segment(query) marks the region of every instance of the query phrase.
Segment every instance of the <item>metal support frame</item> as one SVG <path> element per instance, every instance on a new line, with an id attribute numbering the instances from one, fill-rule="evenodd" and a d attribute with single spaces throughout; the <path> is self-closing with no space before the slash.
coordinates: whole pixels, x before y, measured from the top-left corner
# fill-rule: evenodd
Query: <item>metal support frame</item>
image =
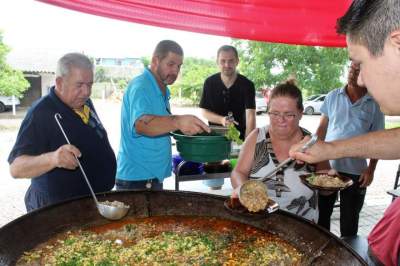
<path id="1" fill-rule="evenodd" d="M 184 160 L 180 162 L 176 168 L 175 175 L 175 190 L 178 191 L 179 189 L 179 182 L 188 181 L 193 181 L 202 180 L 213 179 L 226 178 L 230 177 L 231 172 L 215 173 L 207 173 L 192 175 L 181 175 L 181 170 L 183 166 L 188 162 Z"/>

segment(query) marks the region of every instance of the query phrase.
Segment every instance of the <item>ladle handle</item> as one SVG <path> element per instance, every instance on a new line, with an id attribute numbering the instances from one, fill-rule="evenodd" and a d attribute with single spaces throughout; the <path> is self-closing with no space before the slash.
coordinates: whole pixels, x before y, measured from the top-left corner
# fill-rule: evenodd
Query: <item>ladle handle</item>
<path id="1" fill-rule="evenodd" d="M 92 188 L 90 183 L 82 166 L 79 160 L 74 153 L 74 156 L 76 160 L 88 186 L 97 206 L 98 206 L 99 203 Z M 62 116 L 58 113 L 57 112 L 54 116 L 55 119 L 59 127 L 62 132 L 67 143 L 71 145 L 71 144 L 59 120 L 60 119 L 62 119 Z"/>
<path id="2" fill-rule="evenodd" d="M 305 150 L 306 150 L 312 146 L 316 143 L 318 139 L 318 135 L 314 134 L 312 134 L 311 139 L 304 144 L 299 150 L 301 152 L 305 152 Z"/>
<path id="3" fill-rule="evenodd" d="M 257 179 L 257 180 L 262 182 L 269 178 L 275 174 L 277 172 L 283 167 L 287 164 L 293 161 L 293 159 L 289 157 L 289 158 L 280 163 L 276 168 L 271 171 L 263 177 Z"/>
<path id="4" fill-rule="evenodd" d="M 257 179 L 257 180 L 262 182 L 269 178 L 277 172 L 283 167 L 289 163 L 290 163 L 295 159 L 289 158 L 279 164 L 278 166 L 263 177 Z M 317 142 L 318 138 L 319 137 L 315 134 L 313 134 L 310 140 L 305 143 L 299 150 L 301 152 L 303 152 L 309 148 Z"/>

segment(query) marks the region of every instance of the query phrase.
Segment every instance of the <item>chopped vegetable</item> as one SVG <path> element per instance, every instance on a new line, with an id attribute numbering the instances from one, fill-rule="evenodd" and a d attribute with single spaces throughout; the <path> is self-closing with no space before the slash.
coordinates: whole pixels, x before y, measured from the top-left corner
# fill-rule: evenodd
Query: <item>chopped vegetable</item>
<path id="1" fill-rule="evenodd" d="M 278 237 L 253 227 L 235 222 L 212 217 L 208 218 L 192 217 L 176 217 L 156 217 L 131 220 L 125 224 L 113 224 L 96 227 L 86 230 L 79 230 L 62 234 L 47 243 L 43 244 L 29 252 L 25 252 L 17 262 L 18 266 L 22 265 L 99 266 L 154 265 L 225 265 L 229 266 L 240 265 L 299 265 L 304 256 L 288 243 Z M 136 234 L 131 234 L 134 230 Z"/>
<path id="2" fill-rule="evenodd" d="M 227 139 L 232 141 L 238 144 L 239 145 L 240 145 L 244 142 L 240 139 L 240 133 L 236 128 L 234 124 L 230 124 L 228 127 L 228 130 L 225 136 Z"/>

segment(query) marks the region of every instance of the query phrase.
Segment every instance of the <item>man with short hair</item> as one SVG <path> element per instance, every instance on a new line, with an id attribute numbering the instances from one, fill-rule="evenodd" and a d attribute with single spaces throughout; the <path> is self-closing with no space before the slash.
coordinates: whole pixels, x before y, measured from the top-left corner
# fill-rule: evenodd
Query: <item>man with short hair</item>
<path id="1" fill-rule="evenodd" d="M 95 110 L 90 98 L 93 81 L 93 64 L 85 55 L 77 53 L 65 54 L 58 62 L 56 73 L 56 85 L 50 89 L 49 94 L 35 102 L 29 110 L 21 125 L 16 142 L 8 158 L 11 175 L 16 178 L 31 178 L 31 184 L 25 196 L 25 204 L 28 212 L 33 210 L 71 198 L 91 194 L 81 172 L 77 167 L 76 157 L 78 157 L 95 192 L 102 192 L 110 190 L 114 187 L 116 163 L 115 156 L 108 139 L 107 134 Z M 60 122 L 69 138 L 71 145 L 67 143 L 55 119 L 55 114 L 60 114 L 61 118 Z"/>
<path id="2" fill-rule="evenodd" d="M 368 0 L 354 0 L 345 15 L 338 20 L 338 33 L 346 34 L 347 43 L 350 59 L 356 64 L 360 66 L 360 73 L 358 79 L 358 85 L 367 87 L 368 91 L 377 102 L 385 115 L 400 115 L 400 0 L 392 0 L 373 1 Z M 312 163 L 332 159 L 347 157 L 354 157 L 388 159 L 400 159 L 400 128 L 378 131 L 347 139 L 330 142 L 318 142 L 304 153 L 296 152 L 309 138 L 305 138 L 302 142 L 292 146 L 290 154 L 292 158 Z M 398 265 L 400 261 L 400 198 L 397 198 L 386 210 L 383 217 L 374 228 L 368 238 L 369 246 L 373 254 L 385 265 Z"/>
<path id="3" fill-rule="evenodd" d="M 170 40 L 162 40 L 156 47 L 152 57 L 150 69 L 145 68 L 144 73 L 133 79 L 128 86 L 123 98 L 121 117 L 121 136 L 120 147 L 117 160 L 117 175 L 116 186 L 117 190 L 134 189 L 146 189 L 161 190 L 163 186 L 163 180 L 171 175 L 172 166 L 171 143 L 169 132 L 179 130 L 188 135 L 192 135 L 210 130 L 207 125 L 198 118 L 192 115 L 172 115 L 169 102 L 170 92 L 167 86 L 173 84 L 177 78 L 183 61 L 183 50 L 179 44 Z"/>
<path id="4" fill-rule="evenodd" d="M 228 119 L 228 114 L 231 112 L 237 128 L 240 132 L 242 141 L 255 127 L 255 88 L 253 82 L 237 72 L 237 68 L 239 61 L 238 53 L 235 47 L 228 45 L 221 46 L 217 53 L 217 62 L 220 72 L 208 77 L 204 83 L 202 97 L 199 105 L 202 110 L 203 116 L 208 120 L 210 125 L 219 125 L 226 126 L 233 122 Z"/>
<path id="5" fill-rule="evenodd" d="M 208 121 L 210 125 L 227 126 L 233 122 L 235 126 L 240 132 L 240 138 L 243 140 L 255 127 L 256 122 L 255 117 L 255 88 L 253 82 L 237 72 L 237 68 L 239 61 L 238 53 L 235 47 L 228 45 L 224 45 L 217 50 L 217 62 L 220 72 L 213 75 L 207 78 L 204 83 L 203 90 L 199 106 L 200 106 L 203 115 Z M 204 180 L 203 183 L 213 189 L 220 189 L 224 183 L 223 179 Z"/>
<path id="6" fill-rule="evenodd" d="M 380 110 L 378 105 L 368 93 L 366 88 L 358 86 L 357 81 L 359 73 L 359 68 L 357 64 L 352 63 L 349 69 L 348 80 L 347 84 L 342 88 L 336 89 L 328 93 L 321 108 L 321 117 L 319 126 L 316 132 L 321 140 L 332 141 L 346 138 L 384 129 L 384 115 Z M 368 165 L 366 159 L 360 158 L 342 158 L 330 161 L 331 167 L 337 171 L 341 176 L 352 179 L 353 185 L 340 192 L 340 231 L 342 237 L 356 236 L 358 231 L 359 214 L 363 205 L 366 192 L 366 187 L 370 185 L 373 179 L 378 159 L 370 159 Z M 318 224 L 330 230 L 330 222 L 335 202 L 337 198 L 338 192 L 323 196 L 320 192 L 318 201 L 319 209 L 319 217 Z"/>

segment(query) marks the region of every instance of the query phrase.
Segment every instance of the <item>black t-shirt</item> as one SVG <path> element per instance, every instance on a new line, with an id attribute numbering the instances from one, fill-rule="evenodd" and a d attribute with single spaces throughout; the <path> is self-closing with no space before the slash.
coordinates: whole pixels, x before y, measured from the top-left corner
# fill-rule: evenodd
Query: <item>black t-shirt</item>
<path id="1" fill-rule="evenodd" d="M 55 151 L 61 146 L 67 143 L 54 118 L 55 113 L 60 113 L 62 117 L 60 121 L 72 145 L 76 146 L 80 150 L 82 155 L 80 161 L 91 184 L 94 191 L 97 192 L 110 191 L 113 187 L 115 182 L 116 162 L 115 155 L 110 145 L 107 134 L 100 121 L 90 100 L 87 103 L 92 111 L 89 123 L 86 125 L 76 113 L 59 99 L 52 88 L 49 94 L 42 98 L 31 107 L 28 112 L 21 125 L 16 142 L 8 158 L 9 163 L 13 162 L 15 158 L 21 155 L 30 155 L 34 156 L 49 152 Z M 69 170 L 62 168 L 55 168 L 55 169 L 31 179 L 31 185 L 26 194 L 25 201 L 28 210 L 34 209 L 75 197 L 90 194 L 88 187 L 81 172 L 78 168 L 74 170 Z"/>
<path id="2" fill-rule="evenodd" d="M 206 79 L 203 87 L 203 91 L 199 107 L 208 110 L 222 116 L 227 116 L 230 111 L 232 112 L 234 118 L 239 124 L 237 128 L 241 133 L 241 138 L 244 139 L 246 127 L 246 109 L 255 109 L 255 90 L 254 83 L 239 73 L 234 83 L 228 90 L 221 79 L 221 73 L 216 73 Z M 210 125 L 215 125 L 215 123 L 209 122 Z"/>

